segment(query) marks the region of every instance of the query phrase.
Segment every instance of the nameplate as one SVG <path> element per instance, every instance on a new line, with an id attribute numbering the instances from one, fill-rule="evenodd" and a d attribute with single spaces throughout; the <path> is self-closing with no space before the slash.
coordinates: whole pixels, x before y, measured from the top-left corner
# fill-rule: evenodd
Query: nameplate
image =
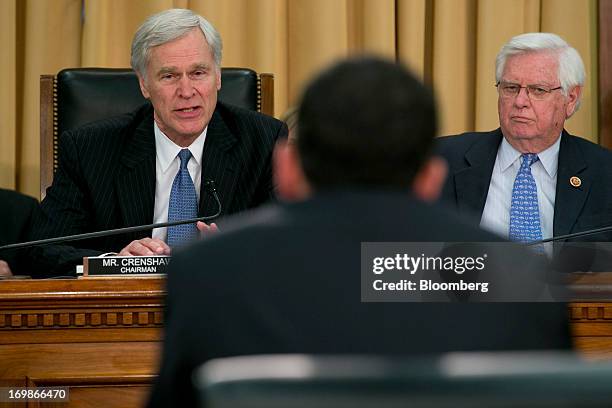
<path id="1" fill-rule="evenodd" d="M 170 256 L 105 256 L 103 257 L 85 257 L 83 260 L 83 276 L 111 276 L 115 277 L 122 276 L 146 276 L 164 274 L 171 258 Z"/>

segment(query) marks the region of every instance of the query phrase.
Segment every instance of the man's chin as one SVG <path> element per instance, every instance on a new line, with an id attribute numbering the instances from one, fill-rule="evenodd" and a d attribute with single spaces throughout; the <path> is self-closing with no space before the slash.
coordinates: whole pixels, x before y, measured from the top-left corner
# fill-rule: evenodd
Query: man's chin
<path id="1" fill-rule="evenodd" d="M 531 140 L 538 137 L 537 133 L 529 126 L 512 126 L 509 130 L 509 134 L 513 138 L 519 140 Z"/>

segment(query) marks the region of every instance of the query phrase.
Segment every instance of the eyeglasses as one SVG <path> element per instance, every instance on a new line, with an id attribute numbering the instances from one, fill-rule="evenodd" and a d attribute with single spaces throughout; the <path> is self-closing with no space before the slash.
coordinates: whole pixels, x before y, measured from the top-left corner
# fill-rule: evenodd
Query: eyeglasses
<path id="1" fill-rule="evenodd" d="M 548 97 L 551 92 L 557 90 L 562 89 L 561 85 L 560 87 L 551 88 L 541 85 L 531 85 L 521 86 L 518 84 L 499 81 L 495 86 L 497 87 L 499 94 L 503 97 L 511 98 L 515 97 L 519 94 L 521 89 L 525 88 L 528 96 L 534 100 L 543 100 Z"/>

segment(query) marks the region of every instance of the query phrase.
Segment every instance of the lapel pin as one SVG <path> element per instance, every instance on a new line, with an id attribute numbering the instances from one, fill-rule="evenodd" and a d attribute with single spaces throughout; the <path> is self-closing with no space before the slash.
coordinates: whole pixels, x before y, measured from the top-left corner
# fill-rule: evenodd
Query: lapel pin
<path id="1" fill-rule="evenodd" d="M 572 186 L 576 188 L 580 187 L 582 182 L 580 178 L 576 176 L 572 176 L 569 181 Z"/>

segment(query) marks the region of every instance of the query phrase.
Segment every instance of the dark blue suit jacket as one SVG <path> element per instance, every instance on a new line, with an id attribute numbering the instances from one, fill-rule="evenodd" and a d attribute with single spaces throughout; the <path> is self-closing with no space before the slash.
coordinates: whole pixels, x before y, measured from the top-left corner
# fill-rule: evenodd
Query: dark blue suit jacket
<path id="1" fill-rule="evenodd" d="M 450 211 L 421 203 L 402 190 L 351 190 L 320 193 L 303 202 L 263 207 L 232 219 L 220 234 L 197 243 L 173 258 L 168 275 L 163 360 L 159 376 L 148 407 L 198 407 L 191 376 L 194 369 L 210 359 L 239 355 L 279 353 L 425 355 L 448 351 L 487 350 L 528 350 L 570 348 L 566 306 L 562 303 L 426 303 L 362 302 L 360 273 L 363 242 L 493 242 L 501 239 L 466 223 Z M 499 268 L 492 267 L 493 275 L 511 275 L 519 282 L 524 283 L 516 273 L 519 268 L 527 281 L 534 281 L 543 273 L 538 262 L 531 263 L 529 253 L 522 252 L 488 258 L 498 261 Z"/>
<path id="2" fill-rule="evenodd" d="M 561 137 L 559 154 L 553 230 L 553 235 L 557 236 L 605 226 L 612 225 L 612 152 L 581 138 L 571 135 L 564 130 Z M 455 207 L 463 214 L 472 215 L 475 221 L 479 221 L 484 209 L 497 152 L 503 136 L 500 128 L 490 132 L 472 132 L 454 136 L 439 138 L 438 143 L 438 151 L 449 163 L 449 174 L 443 193 L 443 200 Z M 612 234 L 608 233 L 589 236 L 582 239 L 597 241 L 612 241 Z M 572 176 L 580 177 L 581 183 L 580 187 L 573 187 L 569 181 Z"/>

